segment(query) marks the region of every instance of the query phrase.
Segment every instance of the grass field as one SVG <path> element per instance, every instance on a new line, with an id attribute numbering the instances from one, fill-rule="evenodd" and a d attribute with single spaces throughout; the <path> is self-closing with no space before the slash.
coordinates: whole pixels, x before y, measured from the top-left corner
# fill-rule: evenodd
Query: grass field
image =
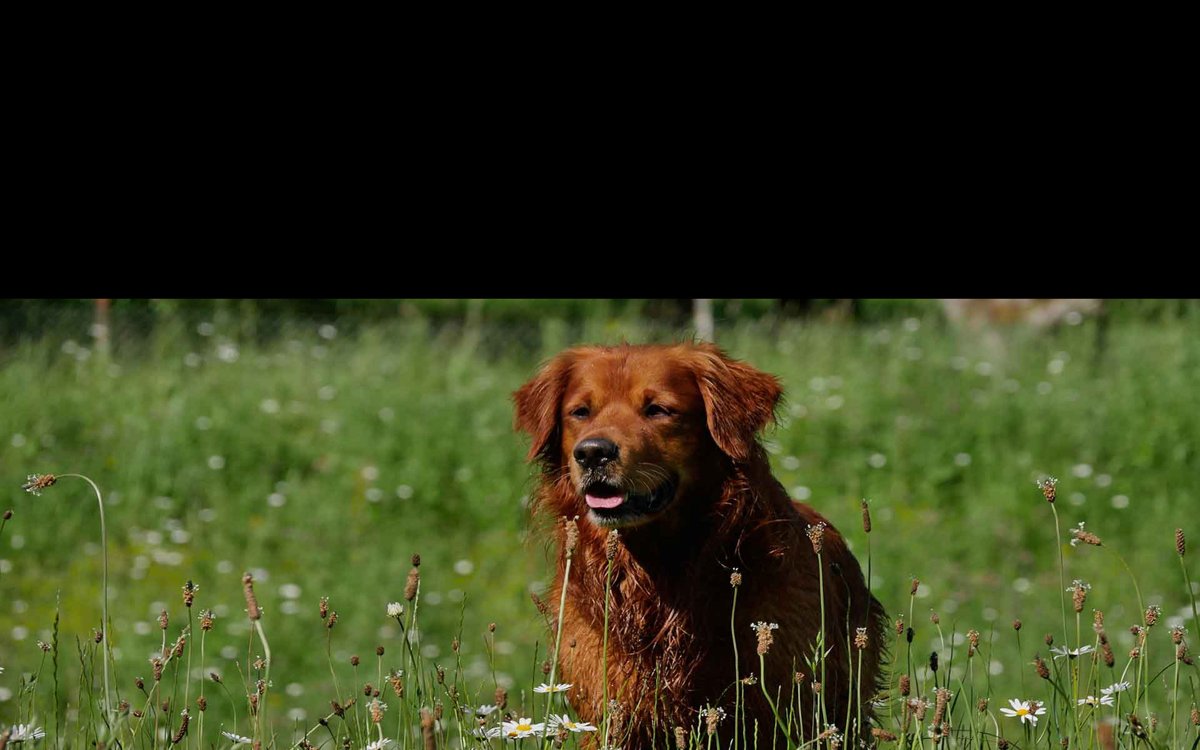
<path id="1" fill-rule="evenodd" d="M 95 480 L 105 495 L 116 688 L 129 698 L 137 676 L 150 680 L 150 659 L 205 607 L 217 614 L 203 660 L 191 658 L 194 677 L 217 671 L 229 684 L 261 650 L 246 616 L 241 574 L 252 572 L 273 659 L 266 707 L 282 728 L 309 727 L 328 712 L 333 690 L 327 645 L 340 682 L 353 686 L 405 663 L 400 628 L 384 611 L 402 598 L 411 552 L 422 554 L 421 649 L 428 663 L 460 661 L 468 693 L 491 698 L 493 640 L 496 680 L 515 695 L 542 680 L 546 634 L 528 593 L 543 590 L 550 568 L 545 550 L 525 539 L 531 470 L 523 462 L 527 439 L 512 432 L 510 395 L 549 355 L 573 343 L 676 340 L 683 332 L 656 330 L 633 320 L 594 320 L 578 326 L 549 319 L 518 337 L 489 324 L 372 323 L 347 334 L 328 324 L 296 324 L 262 343 L 231 319 L 193 327 L 164 325 L 106 355 L 79 333 L 28 340 L 0 352 L 0 473 L 9 488 L 0 508 L 12 508 L 0 544 L 0 726 L 32 720 L 67 737 L 88 695 L 80 698 L 76 638 L 87 644 L 101 620 L 101 550 L 96 501 L 85 482 L 66 478 L 36 497 L 20 490 L 27 474 L 79 472 Z M 1116 323 L 1101 336 L 1092 321 L 1043 335 L 1018 328 L 984 336 L 954 331 L 934 317 L 865 325 L 763 320 L 718 329 L 718 341 L 734 355 L 781 377 L 787 390 L 779 424 L 765 435 L 777 476 L 793 493 L 826 513 L 862 558 L 867 541 L 859 522 L 860 499 L 872 503 L 872 586 L 888 610 L 915 627 L 914 656 L 938 650 L 953 680 L 963 675 L 966 630 L 974 628 L 996 643 L 973 673 L 999 706 L 1030 692 L 1037 677 L 1028 663 L 1048 632 L 1062 645 L 1061 580 L 1087 579 L 1087 637 L 1092 607 L 1103 609 L 1117 653 L 1128 653 L 1142 615 L 1127 565 L 1146 605 L 1161 605 L 1165 623 L 1197 631 L 1175 548 L 1175 528 L 1200 534 L 1200 319 L 1195 315 L 1157 323 Z M 49 667 L 35 641 L 51 641 L 58 611 L 60 718 L 55 718 Z M 225 698 L 208 707 L 205 736 L 236 726 Z M 1105 541 L 1102 548 L 1067 545 L 1068 529 L 1082 521 Z M 1061 535 L 1035 481 L 1057 476 Z M 1184 715 L 1200 694 L 1200 674 L 1189 665 L 1179 686 Z M 340 618 L 330 631 L 317 613 L 324 595 Z M 182 588 L 189 579 L 199 586 L 193 611 L 182 606 Z M 1193 582 L 1200 580 L 1194 553 L 1184 558 Z M 21 683 L 37 673 L 42 684 L 25 693 Z M 1024 621 L 1019 654 L 1011 621 Z M 911 578 L 921 581 L 909 617 Z M 1196 732 L 1181 714 L 1179 730 Z"/>

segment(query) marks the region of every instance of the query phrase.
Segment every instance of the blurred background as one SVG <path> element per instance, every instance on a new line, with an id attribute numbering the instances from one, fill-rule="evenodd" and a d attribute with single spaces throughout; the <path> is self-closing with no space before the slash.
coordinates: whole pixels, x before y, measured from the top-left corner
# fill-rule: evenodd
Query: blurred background
<path id="1" fill-rule="evenodd" d="M 1200 302 L 1193 300 L 544 300 L 5 300 L 0 303 L 0 508 L 14 511 L 0 539 L 0 722 L 13 723 L 22 682 L 37 672 L 58 611 L 60 648 L 68 655 L 100 625 L 100 538 L 95 498 L 84 483 L 66 478 L 37 497 L 20 491 L 27 474 L 78 472 L 92 477 L 104 492 L 109 533 L 110 593 L 119 688 L 126 695 L 161 646 L 160 610 L 169 611 L 168 644 L 189 619 L 180 595 L 188 579 L 199 586 L 194 609 L 213 608 L 218 618 L 197 676 L 215 672 L 234 680 L 252 645 L 239 578 L 252 571 L 274 655 L 272 711 L 308 723 L 325 714 L 331 694 L 325 640 L 344 681 L 353 682 L 348 659 L 359 654 L 375 676 L 374 649 L 385 646 L 384 669 L 402 666 L 400 632 L 384 610 L 401 596 L 412 552 L 422 555 L 422 644 L 429 661 L 462 664 L 485 698 L 492 692 L 484 634 L 496 622 L 495 666 L 500 683 L 526 685 L 544 656 L 544 628 L 529 596 L 546 588 L 547 550 L 526 538 L 532 469 L 523 461 L 528 439 L 513 432 L 510 394 L 556 352 L 574 344 L 710 339 L 784 382 L 779 424 L 764 435 L 777 476 L 794 496 L 822 510 L 865 561 L 867 538 L 860 524 L 859 500 L 872 503 L 872 586 L 890 613 L 908 612 L 911 578 L 917 576 L 914 652 L 943 648 L 928 616 L 937 611 L 949 648 L 971 627 L 997 643 L 986 667 L 991 679 L 1020 693 L 1012 619 L 1023 619 L 1026 662 L 1046 632 L 1060 632 L 1058 551 L 1066 557 L 1067 576 L 1091 583 L 1088 606 L 1104 609 L 1115 644 L 1129 649 L 1127 626 L 1140 620 L 1129 566 L 1147 603 L 1161 604 L 1168 622 L 1183 623 L 1190 611 L 1174 547 L 1174 529 L 1186 526 L 1199 543 Z M 1034 482 L 1056 475 L 1064 541 L 1056 543 L 1052 515 Z M 1103 548 L 1067 546 L 1067 530 L 1080 522 L 1104 540 Z M 330 634 L 317 613 L 322 595 L 340 617 Z M 79 678 L 77 658 L 59 666 L 65 685 Z"/>

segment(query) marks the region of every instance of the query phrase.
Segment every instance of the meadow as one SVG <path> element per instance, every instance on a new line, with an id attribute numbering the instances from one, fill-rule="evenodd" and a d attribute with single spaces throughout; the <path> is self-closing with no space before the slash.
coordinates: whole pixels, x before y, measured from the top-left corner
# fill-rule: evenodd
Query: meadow
<path id="1" fill-rule="evenodd" d="M 44 727 L 46 746 L 83 747 L 94 739 L 104 653 L 92 637 L 101 624 L 101 542 L 95 495 L 85 481 L 65 476 L 36 495 L 21 490 L 29 474 L 87 474 L 103 492 L 107 527 L 113 694 L 155 720 L 138 747 L 171 740 L 187 704 L 194 724 L 180 746 L 229 746 L 220 732 L 250 733 L 246 695 L 262 677 L 261 712 L 284 748 L 304 737 L 330 748 L 348 736 L 357 748 L 376 740 L 362 683 L 369 682 L 394 704 L 383 725 L 392 739 L 419 736 L 420 705 L 390 693 L 388 672 L 402 668 L 449 712 L 454 706 L 428 670 L 447 667 L 462 705 L 492 703 L 498 685 L 519 716 L 545 715 L 546 698 L 530 689 L 546 680 L 547 632 L 529 594 L 544 592 L 551 567 L 547 549 L 529 538 L 527 438 L 513 433 L 510 394 L 547 358 L 572 343 L 674 341 L 687 334 L 621 315 L 570 322 L 550 318 L 516 333 L 505 324 L 414 319 L 349 326 L 339 321 L 285 321 L 267 338 L 227 314 L 194 324 L 162 323 L 101 352 L 83 329 L 24 338 L 0 351 L 0 475 L 8 484 L 0 508 L 13 510 L 0 532 L 0 723 Z M 865 562 L 869 544 L 873 591 L 913 635 L 889 646 L 931 701 L 936 679 L 956 693 L 956 726 L 973 729 L 960 746 L 997 746 L 992 716 L 1016 747 L 1054 746 L 1069 733 L 1077 746 L 1104 746 L 1101 731 L 1034 728 L 997 712 L 1015 698 L 1049 700 L 1033 663 L 1036 652 L 1050 665 L 1068 703 L 1122 681 L 1148 606 L 1162 609 L 1139 681 L 1144 739 L 1127 720 L 1114 726 L 1119 746 L 1195 747 L 1200 671 L 1174 655 L 1167 629 L 1182 626 L 1195 639 L 1196 550 L 1180 555 L 1176 528 L 1200 545 L 1200 313 L 1150 323 L 1125 319 L 1101 331 L 1091 319 L 1047 333 L 1012 327 L 983 334 L 953 329 L 934 314 L 863 324 L 770 319 L 720 324 L 716 340 L 733 355 L 781 377 L 786 389 L 778 425 L 764 435 L 777 476 L 794 495 L 823 511 Z M 156 697 L 152 660 L 188 628 L 186 655 L 169 661 Z M 405 590 L 413 553 L 421 554 L 418 640 Z M 1098 663 L 1092 609 L 1102 610 L 1117 666 Z M 1096 646 L 1089 658 L 1053 660 L 1045 634 L 1059 647 Z M 1089 584 L 1078 626 L 1067 587 L 1077 578 Z M 261 620 L 248 618 L 243 574 L 251 574 Z M 1104 545 L 1069 544 L 1081 521 Z M 209 698 L 201 736 L 194 699 L 203 683 Z M 1050 475 L 1058 478 L 1053 508 L 1036 483 Z M 886 705 L 884 726 L 897 730 L 902 711 Z M 859 520 L 864 498 L 874 518 L 869 538 Z M 349 720 L 333 716 L 350 695 L 358 695 Z M 447 731 L 439 746 L 471 743 L 470 737 Z M 253 666 L 269 639 L 269 675 Z M 200 631 L 201 611 L 212 609 L 212 630 Z M 971 629 L 984 644 L 967 657 Z M 389 617 L 392 602 L 406 603 L 405 615 Z M 940 673 L 928 670 L 933 651 L 940 653 Z M 324 596 L 337 624 L 319 613 Z M 1073 681 L 1070 665 L 1089 664 Z"/>

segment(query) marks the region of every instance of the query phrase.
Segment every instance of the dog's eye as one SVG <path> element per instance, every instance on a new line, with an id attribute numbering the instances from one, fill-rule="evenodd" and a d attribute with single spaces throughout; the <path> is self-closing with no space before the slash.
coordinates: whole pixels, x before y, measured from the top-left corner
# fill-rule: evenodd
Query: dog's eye
<path id="1" fill-rule="evenodd" d="M 585 406 L 580 406 L 570 411 L 570 416 L 580 419 L 584 419 L 590 416 L 590 410 Z"/>
<path id="2" fill-rule="evenodd" d="M 654 417 L 669 416 L 673 413 L 665 407 L 658 404 L 650 404 L 645 408 L 644 412 L 647 417 Z"/>

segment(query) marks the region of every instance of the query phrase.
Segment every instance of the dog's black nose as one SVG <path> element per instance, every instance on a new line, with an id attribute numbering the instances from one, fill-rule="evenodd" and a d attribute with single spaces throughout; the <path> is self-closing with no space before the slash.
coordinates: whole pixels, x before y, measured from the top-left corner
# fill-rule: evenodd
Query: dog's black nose
<path id="1" fill-rule="evenodd" d="M 590 438 L 581 441 L 574 447 L 573 454 L 576 461 L 585 469 L 593 469 L 601 467 L 611 461 L 616 460 L 619 454 L 619 447 L 613 442 L 603 438 Z"/>

